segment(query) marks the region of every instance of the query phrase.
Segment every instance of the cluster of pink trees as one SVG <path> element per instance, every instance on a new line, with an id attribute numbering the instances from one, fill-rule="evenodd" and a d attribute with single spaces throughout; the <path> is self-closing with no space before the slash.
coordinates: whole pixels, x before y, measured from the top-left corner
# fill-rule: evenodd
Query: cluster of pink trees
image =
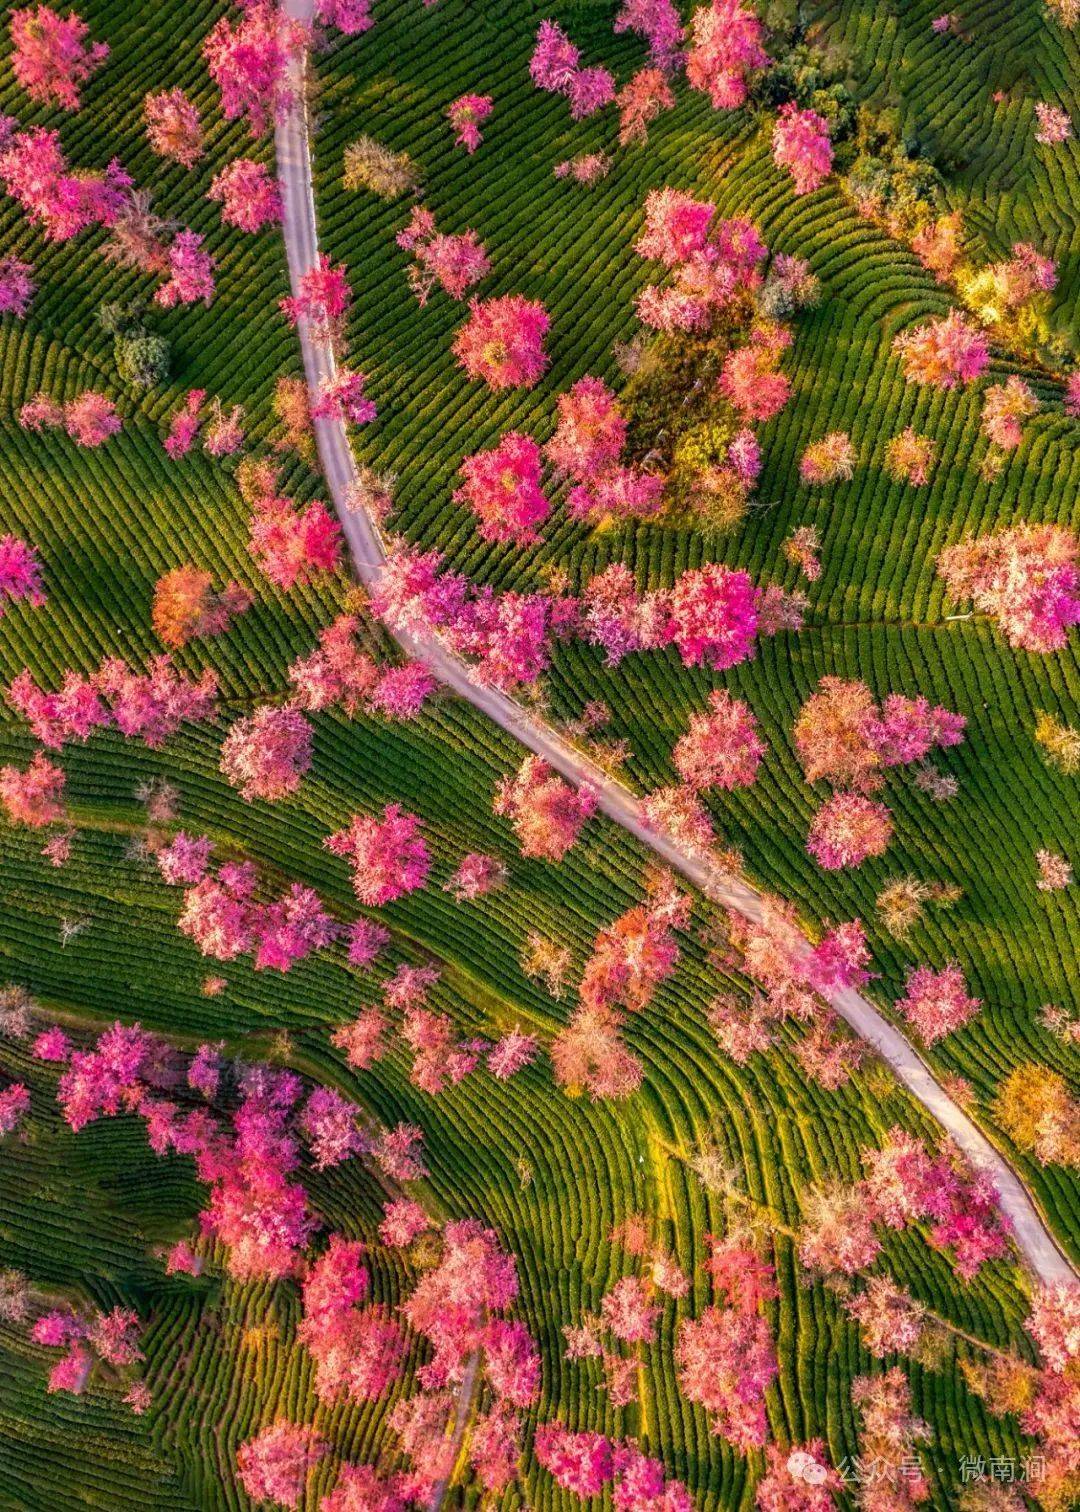
<path id="1" fill-rule="evenodd" d="M 42 580 L 42 565 L 36 549 L 20 537 L 7 533 L 0 537 L 0 618 L 8 603 L 23 600 L 33 607 L 41 607 L 47 599 Z"/>
<path id="2" fill-rule="evenodd" d="M 111 161 L 102 174 L 70 170 L 58 132 L 39 127 L 13 134 L 9 118 L 0 118 L 0 179 L 7 194 L 17 201 L 31 222 L 40 226 L 49 241 L 63 242 L 94 226 L 112 226 L 126 205 L 132 181 L 116 160 Z"/>
<path id="3" fill-rule="evenodd" d="M 634 245 L 639 256 L 660 262 L 670 276 L 666 285 L 648 285 L 636 298 L 636 310 L 643 322 L 662 331 L 706 329 L 717 312 L 727 309 L 740 295 L 758 288 L 761 282 L 760 266 L 768 251 L 752 224 L 743 219 L 716 220 L 716 206 L 669 187 L 650 191 L 645 200 L 645 229 Z"/>
<path id="4" fill-rule="evenodd" d="M 602 1296 L 599 1314 L 584 1314 L 577 1325 L 563 1327 L 566 1344 L 565 1357 L 569 1362 L 599 1357 L 603 1365 L 606 1389 L 613 1406 L 627 1406 L 638 1397 L 641 1347 L 654 1342 L 662 1308 L 656 1294 L 661 1293 L 677 1298 L 687 1295 L 691 1280 L 663 1247 L 651 1243 L 648 1225 L 643 1216 L 634 1214 L 610 1234 L 610 1243 L 621 1247 L 628 1255 L 643 1262 L 643 1273 L 624 1276 Z"/>
<path id="5" fill-rule="evenodd" d="M 828 781 L 839 789 L 815 814 L 806 847 L 825 869 L 859 866 L 866 858 L 884 853 L 892 834 L 892 820 L 886 805 L 868 796 L 882 787 L 887 769 L 924 760 L 934 748 L 948 748 L 963 740 L 965 717 L 931 705 L 926 698 L 889 694 L 879 707 L 868 687 L 860 681 L 825 677 L 801 709 L 793 728 L 796 751 L 808 782 Z"/>
<path id="6" fill-rule="evenodd" d="M 475 231 L 469 230 L 459 234 L 437 233 L 434 214 L 421 206 L 415 206 L 408 224 L 395 238 L 398 246 L 413 253 L 413 264 L 409 270 L 409 281 L 420 305 L 424 305 L 437 284 L 453 299 L 459 300 L 490 271 L 490 261 Z"/>
<path id="7" fill-rule="evenodd" d="M 620 1035 L 626 1014 L 641 1011 L 651 1002 L 658 987 L 674 970 L 680 954 L 673 931 L 686 926 L 690 901 L 672 887 L 664 886 L 644 905 L 635 906 L 598 933 L 580 985 L 578 1006 L 565 1028 L 557 1034 L 550 1051 L 557 1083 L 571 1089 L 585 1088 L 593 1098 L 624 1098 L 636 1090 L 642 1080 L 642 1063 L 625 1046 Z"/>
<path id="8" fill-rule="evenodd" d="M 581 67 L 579 50 L 556 23 L 546 20 L 540 23 L 529 68 L 531 78 L 536 87 L 544 91 L 561 94 L 568 100 L 572 119 L 578 120 L 591 115 L 615 98 L 615 82 L 609 71 L 601 66 Z"/>
<path id="9" fill-rule="evenodd" d="M 683 572 L 672 588 L 639 595 L 629 570 L 616 564 L 592 580 L 580 598 L 476 589 L 464 576 L 443 570 L 441 552 L 422 553 L 401 541 L 394 543 L 371 597 L 371 611 L 394 631 L 424 638 L 437 634 L 457 652 L 479 659 L 478 676 L 499 686 L 533 682 L 548 665 L 551 637 L 576 635 L 605 649 L 610 665 L 628 653 L 675 645 L 684 663 L 722 670 L 752 656 L 757 638 L 801 625 L 802 600 L 776 587 L 757 589 L 745 571 L 716 564 Z"/>
<path id="10" fill-rule="evenodd" d="M 570 480 L 566 506 L 572 517 L 598 521 L 608 518 L 649 517 L 658 511 L 664 486 L 664 477 L 625 464 L 620 460 L 626 436 L 626 423 L 614 393 L 600 380 L 586 375 L 558 398 L 558 425 L 544 452 L 556 471 L 556 481 Z M 465 484 L 453 496 L 476 514 L 483 538 L 531 545 L 540 539 L 536 528 L 545 520 L 551 506 L 543 491 L 542 450 L 531 437 L 509 431 L 494 447 L 465 458 L 460 468 Z"/>
<path id="11" fill-rule="evenodd" d="M 931 1438 L 929 1426 L 912 1413 L 910 1384 L 900 1367 L 894 1367 L 879 1375 L 855 1377 L 851 1385 L 852 1400 L 861 1418 L 860 1447 L 864 1461 L 881 1467 L 880 1472 L 859 1490 L 859 1505 L 863 1512 L 904 1512 L 929 1500 L 930 1486 L 918 1462 L 917 1447 Z"/>
<path id="12" fill-rule="evenodd" d="M 50 1370 L 47 1388 L 49 1392 L 63 1391 L 78 1395 L 84 1391 L 96 1364 L 121 1370 L 135 1364 L 143 1358 L 138 1342 L 140 1333 L 139 1317 L 133 1310 L 116 1307 L 107 1312 L 95 1311 L 86 1315 L 65 1306 L 47 1311 L 38 1316 L 31 1328 L 31 1339 L 42 1347 L 66 1350 L 65 1354 Z"/>
<path id="13" fill-rule="evenodd" d="M 89 678 L 73 671 L 65 674 L 59 691 L 46 693 L 24 669 L 5 690 L 8 703 L 27 720 L 34 735 L 44 746 L 57 751 L 70 741 L 85 741 L 95 728 L 114 728 L 127 738 L 140 739 L 151 749 L 158 749 L 182 724 L 210 718 L 215 708 L 216 676 L 208 670 L 196 680 L 176 671 L 168 654 L 153 659 L 146 674 L 137 673 L 119 659 L 106 659 Z"/>
<path id="14" fill-rule="evenodd" d="M 859 1061 L 860 1045 L 845 1034 L 835 1013 L 820 1000 L 846 988 L 863 986 L 870 976 L 870 955 L 861 923 L 857 919 L 830 927 L 817 944 L 809 948 L 800 931 L 793 907 L 766 895 L 760 920 L 754 921 L 729 911 L 729 932 L 734 955 L 721 964 L 738 966 L 751 978 L 757 989 L 748 1001 L 733 993 L 719 995 L 709 1007 L 708 1023 L 723 1051 L 739 1064 L 745 1064 L 753 1053 L 764 1051 L 773 1043 L 773 1024 L 790 1020 L 810 1027 L 808 1035 L 796 1045 L 796 1053 L 807 1075 L 829 1089 L 842 1085 Z"/>
<path id="15" fill-rule="evenodd" d="M 764 1395 L 779 1371 L 771 1327 L 762 1309 L 765 1302 L 776 1295 L 773 1267 L 762 1260 L 752 1237 L 736 1228 L 724 1240 L 711 1239 L 711 1255 L 708 1266 L 717 1300 L 695 1319 L 684 1319 L 677 1332 L 675 1356 L 680 1391 L 687 1400 L 701 1406 L 708 1415 L 710 1429 L 744 1452 L 764 1445 L 769 1434 Z"/>
<path id="16" fill-rule="evenodd" d="M 241 424 L 244 412 L 243 406 L 234 406 L 228 412 L 216 396 L 211 402 L 209 416 L 205 413 L 206 390 L 192 389 L 187 394 L 180 409 L 174 412 L 162 447 L 171 459 L 176 460 L 189 453 L 201 431 L 203 436 L 203 449 L 208 456 L 219 457 L 235 454 L 243 443 L 244 432 Z"/>
<path id="17" fill-rule="evenodd" d="M 666 1512 L 691 1512 L 693 1504 L 686 1487 L 679 1481 L 666 1478 L 662 1462 L 643 1453 L 635 1439 L 615 1440 L 597 1432 L 568 1430 L 555 1421 L 538 1425 L 534 1438 L 534 1453 L 539 1463 L 563 1489 L 582 1499 L 600 1496 L 608 1484 L 612 1485 L 612 1505 L 620 1512 L 645 1512 L 662 1508 Z"/>
<path id="18" fill-rule="evenodd" d="M 828 121 L 814 110 L 800 108 L 792 101 L 780 107 L 773 130 L 772 141 L 773 158 L 776 166 L 789 171 L 796 195 L 801 196 L 816 190 L 825 182 L 831 170 L 833 155 Z"/>
<path id="19" fill-rule="evenodd" d="M 257 900 L 258 875 L 252 863 L 222 863 L 214 874 L 209 873 L 211 846 L 205 837 L 191 839 L 182 830 L 156 855 L 160 871 L 168 884 L 185 886 L 178 928 L 191 938 L 203 955 L 223 962 L 251 953 L 256 969 L 290 970 L 293 964 L 335 941 L 343 929 L 326 911 L 314 890 L 293 882 L 278 899 L 268 903 Z"/>
<path id="20" fill-rule="evenodd" d="M 972 600 L 979 611 L 993 616 L 1009 643 L 1017 649 L 1044 654 L 1066 648 L 1068 628 L 1080 622 L 1080 542 L 1073 532 L 1055 524 L 1020 524 L 990 536 L 965 540 L 940 552 L 936 567 L 952 597 Z"/>
<path id="21" fill-rule="evenodd" d="M 217 1047 L 204 1045 L 190 1058 L 139 1027 L 114 1024 L 87 1050 L 70 1050 L 56 1093 L 65 1121 L 76 1132 L 97 1118 L 136 1113 L 144 1120 L 151 1148 L 161 1157 L 171 1152 L 194 1158 L 197 1178 L 210 1190 L 199 1220 L 204 1234 L 226 1247 L 228 1273 L 239 1281 L 278 1280 L 298 1273 L 304 1251 L 316 1226 L 300 1181 L 301 1135 L 308 1142 L 314 1163 L 323 1167 L 369 1152 L 392 1180 L 411 1180 L 425 1172 L 417 1151 L 419 1131 L 403 1124 L 370 1137 L 359 1126 L 359 1109 L 328 1089 L 315 1087 L 307 1096 L 299 1076 L 260 1064 L 224 1066 Z M 222 1117 L 209 1105 L 225 1100 L 232 1110 Z M 192 1269 L 181 1254 L 174 1269 Z"/>
<path id="22" fill-rule="evenodd" d="M 395 719 L 415 719 L 436 687 L 435 679 L 424 663 L 413 660 L 398 666 L 382 666 L 360 648 L 357 638 L 360 622 L 355 615 L 340 616 L 320 632 L 317 647 L 305 657 L 298 658 L 287 671 L 299 705 L 310 712 L 339 707 L 351 718 L 360 712 Z"/>
<path id="23" fill-rule="evenodd" d="M 285 592 L 309 581 L 315 573 L 336 570 L 341 555 L 341 526 L 323 501 L 314 500 L 302 506 L 276 491 L 277 481 L 274 468 L 260 468 L 251 470 L 246 480 L 246 496 L 254 509 L 249 524 L 249 549 L 267 579 Z"/>
<path id="24" fill-rule="evenodd" d="M 18 417 L 20 426 L 37 434 L 44 429 L 62 428 L 76 444 L 86 448 L 94 448 L 101 445 L 122 428 L 122 422 L 112 398 L 88 389 L 62 405 L 42 392 L 21 406 Z"/>
<path id="25" fill-rule="evenodd" d="M 900 1230 L 913 1223 L 925 1224 L 930 1244 L 950 1254 L 953 1269 L 963 1280 L 970 1280 L 986 1261 L 1006 1254 L 1009 1234 L 992 1182 L 985 1173 L 973 1171 L 953 1145 L 945 1141 L 937 1155 L 931 1155 L 917 1138 L 894 1126 L 881 1149 L 863 1149 L 862 1156 L 866 1177 L 854 1186 L 826 1189 L 808 1203 L 808 1221 L 804 1223 L 800 1246 L 802 1262 L 815 1270 L 851 1275 L 871 1264 L 881 1249 L 875 1227 Z"/>
<path id="26" fill-rule="evenodd" d="M 294 101 L 290 76 L 290 62 L 308 43 L 308 29 L 281 14 L 273 0 L 245 0 L 241 17 L 235 21 L 223 15 L 206 39 L 201 50 L 211 76 L 220 91 L 222 111 L 227 120 L 244 118 L 253 137 L 263 136 L 276 121 L 283 119 Z"/>
<path id="27" fill-rule="evenodd" d="M 88 42 L 89 30 L 85 22 L 75 13 L 63 17 L 45 3 L 11 11 L 10 30 L 12 45 L 11 63 L 17 81 L 35 102 L 46 105 L 55 104 L 68 111 L 77 111 L 81 106 L 81 88 L 109 56 L 107 44 Z"/>
<path id="28" fill-rule="evenodd" d="M 405 1354 L 405 1332 L 387 1309 L 377 1304 L 362 1305 L 370 1294 L 370 1274 L 362 1262 L 364 1246 L 334 1233 L 328 1246 L 310 1266 L 302 1288 L 303 1315 L 297 1335 L 316 1363 L 315 1390 L 321 1402 L 332 1403 L 343 1395 L 351 1401 L 371 1400 L 381 1395 L 400 1374 Z"/>

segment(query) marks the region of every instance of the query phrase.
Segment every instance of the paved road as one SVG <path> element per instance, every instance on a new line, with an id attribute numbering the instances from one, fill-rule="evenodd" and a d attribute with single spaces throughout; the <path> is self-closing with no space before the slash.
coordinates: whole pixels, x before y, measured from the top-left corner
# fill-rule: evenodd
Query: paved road
<path id="1" fill-rule="evenodd" d="M 436 640 L 403 635 L 397 638 L 408 655 L 423 658 L 439 681 L 468 701 L 576 785 L 588 783 L 596 792 L 600 810 L 720 904 L 756 921 L 762 916 L 762 898 L 747 882 L 684 850 L 648 826 L 639 799 L 623 784 L 607 775 L 568 740 L 499 691 L 476 683 L 467 664 Z M 835 1011 L 889 1063 L 901 1081 L 944 1127 L 972 1162 L 992 1175 L 1018 1245 L 1033 1272 L 1045 1283 L 1070 1279 L 1077 1274 L 1052 1237 L 1013 1168 L 939 1084 L 911 1043 L 860 994 L 848 989 L 829 998 Z M 276 129 L 277 168 L 282 182 L 286 254 L 294 294 L 301 275 L 317 263 L 319 248 L 306 111 L 300 105 Z M 348 511 L 344 503 L 358 474 L 344 422 L 323 420 L 314 424 L 320 460 L 358 576 L 368 586 L 377 578 L 386 554 L 377 528 L 364 513 Z M 307 382 L 313 394 L 335 370 L 335 357 L 328 343 L 314 339 L 303 323 L 299 332 Z M 314 0 L 283 0 L 285 12 L 296 19 L 310 21 Z M 302 97 L 303 58 L 295 63 L 298 94 Z"/>

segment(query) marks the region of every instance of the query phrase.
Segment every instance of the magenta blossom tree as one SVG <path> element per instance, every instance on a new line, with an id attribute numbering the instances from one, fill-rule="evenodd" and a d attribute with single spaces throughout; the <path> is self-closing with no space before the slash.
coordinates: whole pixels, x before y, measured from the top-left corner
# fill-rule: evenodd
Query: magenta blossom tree
<path id="1" fill-rule="evenodd" d="M 17 10 L 11 12 L 12 65 L 16 79 L 35 102 L 42 104 L 56 104 L 69 111 L 77 111 L 81 105 L 80 88 L 108 57 L 109 49 L 105 43 L 88 43 L 88 26 L 75 12 L 63 17 L 45 3 Z"/>
<path id="2" fill-rule="evenodd" d="M 543 343 L 551 322 L 543 305 L 519 295 L 508 295 L 482 301 L 475 298 L 470 301 L 470 316 L 456 334 L 453 345 L 454 355 L 470 378 L 482 379 L 495 391 L 513 387 L 533 388 L 549 364 Z"/>
<path id="3" fill-rule="evenodd" d="M 347 859 L 352 867 L 354 889 L 359 900 L 370 906 L 382 906 L 425 885 L 430 867 L 430 858 L 427 845 L 421 833 L 417 816 L 401 809 L 399 804 L 385 806 L 381 820 L 371 816 L 355 816 L 347 827 L 329 836 L 323 843 L 332 854 Z"/>

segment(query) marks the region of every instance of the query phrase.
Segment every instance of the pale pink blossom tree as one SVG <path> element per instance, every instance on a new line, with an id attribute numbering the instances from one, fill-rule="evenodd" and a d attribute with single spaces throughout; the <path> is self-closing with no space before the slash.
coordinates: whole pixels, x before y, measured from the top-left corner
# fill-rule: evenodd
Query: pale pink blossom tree
<path id="1" fill-rule="evenodd" d="M 749 75 L 767 66 L 770 61 L 763 48 L 764 30 L 756 15 L 734 0 L 711 0 L 710 4 L 699 7 L 691 16 L 691 43 L 687 56 L 687 80 L 692 88 L 707 93 L 714 108 L 729 110 L 741 106 L 747 98 Z"/>
<path id="2" fill-rule="evenodd" d="M 327 1452 L 325 1442 L 309 1427 L 278 1419 L 241 1445 L 237 1454 L 238 1475 L 245 1492 L 256 1503 L 271 1502 L 287 1508 L 297 1508 L 302 1500 L 310 1471 Z"/>
<path id="3" fill-rule="evenodd" d="M 281 192 L 278 181 L 264 164 L 245 158 L 235 158 L 212 179 L 207 198 L 220 203 L 223 223 L 253 234 L 266 226 L 280 222 L 282 214 Z"/>
<path id="4" fill-rule="evenodd" d="M 509 818 L 514 828 L 523 856 L 557 862 L 562 861 L 577 839 L 586 821 L 596 810 L 597 796 L 585 786 L 576 790 L 556 775 L 541 757 L 527 756 L 513 777 L 502 778 L 496 790 L 494 812 Z"/>
<path id="5" fill-rule="evenodd" d="M 256 799 L 273 802 L 298 791 L 303 775 L 312 767 L 312 730 L 309 722 L 294 704 L 263 705 L 250 716 L 239 719 L 230 728 L 222 745 L 220 767 L 227 780 L 248 803 Z"/>
<path id="6" fill-rule="evenodd" d="M 926 1043 L 930 1044 L 961 1027 L 977 1013 L 982 1005 L 980 1000 L 968 996 L 965 979 L 958 964 L 953 962 L 938 970 L 927 965 L 910 968 L 907 974 L 904 993 L 896 1002 L 895 1007 L 917 1030 Z"/>
<path id="7" fill-rule="evenodd" d="M 182 89 L 176 88 L 170 90 L 147 94 L 142 102 L 147 136 L 152 149 L 157 155 L 172 160 L 188 170 L 193 169 L 204 153 L 203 130 L 198 110 Z"/>
<path id="8" fill-rule="evenodd" d="M 1021 650 L 1044 653 L 1065 649 L 1068 629 L 1080 621 L 1080 541 L 1064 527 L 1052 524 L 1020 524 L 994 535 L 966 540 L 940 552 L 936 567 L 952 597 L 973 600 L 978 611 L 994 616 L 1010 645 Z"/>
<path id="9" fill-rule="evenodd" d="M 0 766 L 0 801 L 11 824 L 33 828 L 43 828 L 62 819 L 65 813 L 62 796 L 66 779 L 63 770 L 38 750 L 25 770 L 10 765 Z"/>

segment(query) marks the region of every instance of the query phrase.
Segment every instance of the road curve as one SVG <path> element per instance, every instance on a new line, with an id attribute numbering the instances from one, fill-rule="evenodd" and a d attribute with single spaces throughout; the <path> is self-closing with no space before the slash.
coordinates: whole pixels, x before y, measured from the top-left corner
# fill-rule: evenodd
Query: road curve
<path id="1" fill-rule="evenodd" d="M 478 709 L 577 786 L 588 783 L 596 792 L 599 809 L 704 892 L 710 899 L 755 921 L 762 917 L 762 897 L 740 877 L 724 872 L 704 857 L 686 851 L 648 825 L 639 799 L 623 784 L 606 774 L 566 738 L 538 720 L 505 694 L 476 682 L 467 664 L 435 639 L 400 635 L 397 641 L 409 656 L 422 658 L 438 680 Z M 904 1036 L 862 995 L 849 988 L 827 996 L 834 1010 L 887 1061 L 903 1084 L 941 1124 L 973 1164 L 989 1173 L 998 1190 L 1001 1206 L 1012 1224 L 1016 1244 L 1033 1273 L 1045 1284 L 1075 1279 L 1078 1273 L 1057 1244 L 1011 1165 L 935 1079 L 929 1067 Z M 296 104 L 276 127 L 276 152 L 283 199 L 283 230 L 291 285 L 295 295 L 300 277 L 318 263 L 319 247 L 304 86 L 307 52 L 293 61 Z M 373 585 L 386 557 L 378 529 L 365 513 L 347 509 L 346 500 L 358 474 L 344 422 L 322 419 L 314 423 L 320 462 L 358 576 L 365 585 Z M 314 338 L 303 321 L 299 333 L 306 378 L 312 396 L 335 371 L 336 361 L 329 343 Z M 283 11 L 292 18 L 310 24 L 314 0 L 282 0 Z"/>

